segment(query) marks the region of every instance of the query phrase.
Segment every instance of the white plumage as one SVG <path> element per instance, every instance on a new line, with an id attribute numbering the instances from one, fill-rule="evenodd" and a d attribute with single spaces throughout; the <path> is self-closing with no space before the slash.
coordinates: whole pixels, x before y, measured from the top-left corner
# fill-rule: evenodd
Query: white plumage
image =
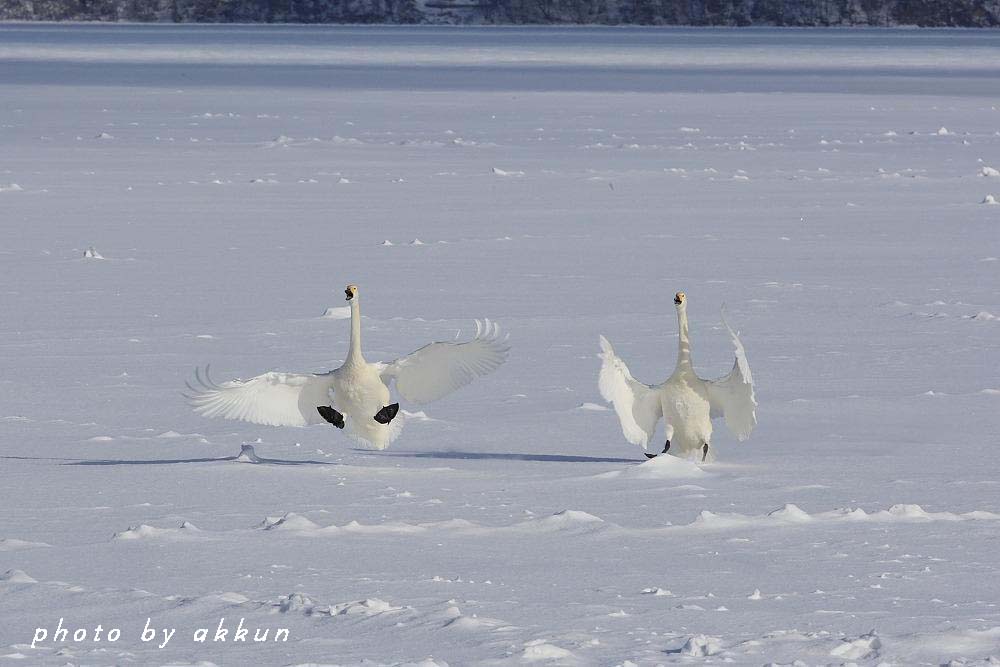
<path id="1" fill-rule="evenodd" d="M 724 418 L 728 427 L 741 442 L 747 438 L 756 424 L 754 385 L 746 353 L 737 333 L 729 326 L 723 310 L 722 321 L 731 337 L 735 350 L 735 362 L 730 374 L 715 380 L 703 380 L 696 375 L 692 364 L 685 295 L 680 291 L 675 297 L 679 326 L 679 352 L 676 368 L 668 380 L 658 385 L 647 385 L 634 379 L 626 364 L 617 356 L 606 338 L 600 336 L 602 366 L 599 377 L 599 389 L 602 396 L 613 405 L 627 440 L 646 449 L 660 419 L 665 418 L 665 433 L 670 452 L 685 456 L 701 451 L 703 461 L 708 455 L 712 432 L 712 418 Z"/>
<path id="2" fill-rule="evenodd" d="M 196 370 L 197 388 L 189 386 L 193 394 L 188 397 L 194 410 L 204 416 L 239 420 L 271 426 L 302 426 L 327 423 L 317 408 L 331 407 L 343 414 L 349 434 L 376 449 L 384 449 L 398 436 L 404 421 L 401 414 L 386 424 L 375 421 L 375 415 L 390 403 L 390 384 L 395 381 L 397 393 L 406 400 L 418 404 L 434 401 L 497 369 L 506 359 L 509 349 L 496 324 L 490 320 L 476 321 L 476 335 L 469 341 L 432 343 L 390 363 L 368 363 L 362 355 L 360 305 L 356 286 L 352 285 L 346 289 L 351 306 L 351 342 L 347 359 L 340 368 L 324 374 L 301 374 L 269 372 L 247 380 L 234 380 L 217 384 Z"/>

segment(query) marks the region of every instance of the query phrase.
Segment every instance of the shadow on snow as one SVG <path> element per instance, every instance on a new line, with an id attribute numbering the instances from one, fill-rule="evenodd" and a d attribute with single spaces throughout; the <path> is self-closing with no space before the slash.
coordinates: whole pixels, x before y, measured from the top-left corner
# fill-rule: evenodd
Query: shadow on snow
<path id="1" fill-rule="evenodd" d="M 1 456 L 0 459 L 6 459 L 48 461 L 63 461 L 62 465 L 89 466 L 138 465 L 164 465 L 237 461 L 238 455 L 224 457 L 203 457 L 168 459 L 98 459 L 94 460 L 46 457 Z M 258 459 L 254 464 L 291 465 L 318 465 L 331 466 L 339 464 L 333 462 L 312 460 L 293 460 L 258 457 Z"/>
<path id="2" fill-rule="evenodd" d="M 441 459 L 495 460 L 543 462 L 576 463 L 639 463 L 636 459 L 571 455 L 530 454 L 524 453 L 501 453 L 479 452 L 445 451 L 401 452 L 382 452 L 383 456 L 394 457 Z"/>

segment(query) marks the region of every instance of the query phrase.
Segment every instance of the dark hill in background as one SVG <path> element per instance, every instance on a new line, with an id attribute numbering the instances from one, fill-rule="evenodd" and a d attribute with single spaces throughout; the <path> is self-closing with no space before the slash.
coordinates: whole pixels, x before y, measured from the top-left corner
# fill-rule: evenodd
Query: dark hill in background
<path id="1" fill-rule="evenodd" d="M 0 20 L 52 20 L 201 22 L 380 23 L 527 24 L 561 24 L 565 23 L 724 26 L 768 25 L 773 26 L 879 26 L 1000 27 L 1000 0 L 418 0 L 0 0 Z"/>

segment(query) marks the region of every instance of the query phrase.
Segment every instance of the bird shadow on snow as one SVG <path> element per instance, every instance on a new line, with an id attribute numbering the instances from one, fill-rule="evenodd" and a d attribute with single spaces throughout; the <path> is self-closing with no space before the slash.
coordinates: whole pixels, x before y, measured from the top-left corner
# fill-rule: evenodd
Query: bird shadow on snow
<path id="1" fill-rule="evenodd" d="M 569 455 L 530 454 L 526 453 L 496 453 L 452 451 L 429 451 L 413 452 L 395 451 L 393 452 L 382 452 L 381 455 L 391 457 L 442 459 L 495 460 L 544 462 L 573 463 L 620 463 L 627 464 L 640 462 L 634 459 Z"/>
<path id="2" fill-rule="evenodd" d="M 206 457 L 167 459 L 98 459 L 94 460 L 44 457 L 2 456 L 0 459 L 39 460 L 46 460 L 63 461 L 62 465 L 89 466 L 138 465 L 167 465 L 197 463 L 226 462 L 236 461 L 239 456 L 215 457 Z M 317 465 L 330 466 L 339 464 L 328 461 L 275 459 L 260 457 L 253 465 L 267 464 L 276 465 Z"/>

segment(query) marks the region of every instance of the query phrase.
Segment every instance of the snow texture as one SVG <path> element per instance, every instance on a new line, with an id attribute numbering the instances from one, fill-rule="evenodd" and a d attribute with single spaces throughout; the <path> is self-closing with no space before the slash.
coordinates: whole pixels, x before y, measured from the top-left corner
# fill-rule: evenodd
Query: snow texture
<path id="1" fill-rule="evenodd" d="M 1000 141 L 1000 32 L 426 29 L 209 26 L 0 25 L 0 199 L 6 231 L 0 252 L 0 665 L 659 665 L 989 665 L 1000 661 L 1000 465 L 996 452 L 1000 421 L 1000 207 L 979 204 L 995 187 Z M 277 427 L 204 419 L 180 395 L 193 369 L 211 362 L 215 378 L 250 377 L 271 369 L 336 369 L 349 347 L 342 286 L 353 281 L 364 289 L 364 347 L 374 360 L 470 331 L 469 316 L 488 315 L 510 332 L 511 357 L 497 372 L 423 408 L 401 400 L 409 427 L 386 452 L 361 450 L 331 425 Z M 734 359 L 717 307 L 725 301 L 754 371 L 760 423 L 745 443 L 717 427 L 711 463 L 642 458 L 598 393 L 598 335 L 606 335 L 634 371 L 671 368 L 678 348 L 673 294 L 687 293 L 695 367 L 704 378 L 725 375 Z M 288 642 L 192 642 L 193 632 L 228 626 L 290 630 Z M 51 639 L 59 619 L 90 633 L 85 641 Z M 92 641 L 96 625 L 122 628 L 117 643 Z M 139 640 L 146 618 L 160 631 L 157 643 Z M 649 450 L 662 450 L 662 426 Z M 162 649 L 164 627 L 177 633 Z"/>

